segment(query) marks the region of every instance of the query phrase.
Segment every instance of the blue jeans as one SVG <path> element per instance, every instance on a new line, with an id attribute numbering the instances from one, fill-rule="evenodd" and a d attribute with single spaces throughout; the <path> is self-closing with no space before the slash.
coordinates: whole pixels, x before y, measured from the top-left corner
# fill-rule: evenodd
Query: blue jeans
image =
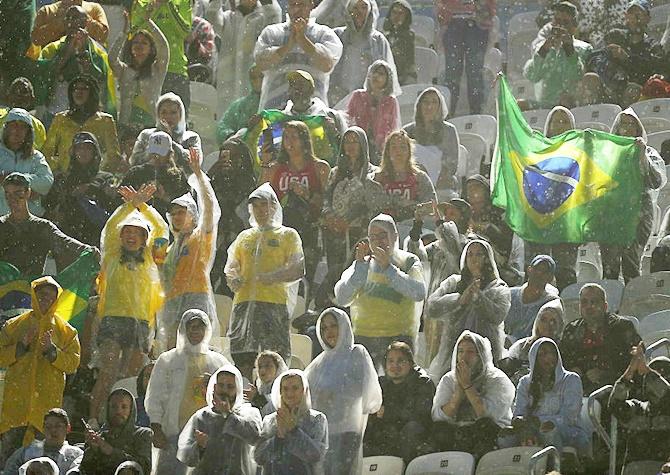
<path id="1" fill-rule="evenodd" d="M 489 31 L 481 28 L 472 20 L 456 18 L 450 21 L 444 34 L 443 43 L 446 58 L 445 83 L 450 88 L 451 96 L 450 113 L 453 114 L 458 103 L 460 83 L 464 67 L 466 73 L 468 88 L 468 98 L 471 114 L 479 114 L 485 97 L 483 79 L 483 70 L 484 58 L 488 41 Z"/>

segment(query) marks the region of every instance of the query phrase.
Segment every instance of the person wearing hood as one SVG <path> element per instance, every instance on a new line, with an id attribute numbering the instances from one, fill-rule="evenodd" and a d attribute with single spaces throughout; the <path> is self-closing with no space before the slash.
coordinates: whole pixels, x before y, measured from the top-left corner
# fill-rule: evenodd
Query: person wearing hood
<path id="1" fill-rule="evenodd" d="M 97 343 L 100 354 L 101 367 L 96 383 L 92 390 L 89 418 L 93 419 L 91 425 L 95 427 L 103 401 L 113 384 L 119 379 L 137 375 L 149 350 L 156 315 L 162 304 L 163 296 L 158 267 L 164 259 L 168 235 L 168 226 L 157 211 L 146 204 L 156 190 L 154 185 L 145 185 L 138 191 L 130 187 L 120 187 L 119 192 L 125 201 L 110 217 L 101 233 L 102 258 L 100 275 L 98 279 L 98 293 L 100 297 L 97 308 Z"/>
<path id="2" fill-rule="evenodd" d="M 58 302 L 64 290 L 52 277 L 48 276 L 31 281 L 31 310 L 9 320 L 0 331 L 0 367 L 6 368 L 2 413 L 0 419 L 0 466 L 21 445 L 26 446 L 31 443 L 35 436 L 44 432 L 44 415 L 52 408 L 62 406 L 66 374 L 72 374 L 78 369 L 80 358 L 80 345 L 77 331 L 56 313 Z"/>
<path id="3" fill-rule="evenodd" d="M 151 442 L 153 436 L 150 428 L 136 426 L 136 406 L 134 397 L 128 390 L 120 388 L 111 392 L 107 400 L 107 415 L 108 421 L 99 431 L 95 431 L 91 428 L 86 428 L 86 441 L 83 458 L 79 470 L 82 475 L 107 475 L 115 473 L 118 466 L 125 461 L 137 462 L 145 474 L 150 473 L 152 461 Z"/>
<path id="4" fill-rule="evenodd" d="M 460 191 L 460 184 L 456 175 L 460 144 L 456 127 L 452 124 L 446 121 L 448 114 L 448 108 L 444 97 L 440 91 L 432 86 L 424 90 L 418 97 L 415 104 L 414 122 L 402 127 L 415 142 L 414 152 L 417 164 L 423 168 L 432 180 L 438 193 L 456 197 Z"/>
<path id="5" fill-rule="evenodd" d="M 543 446 L 553 445 L 561 453 L 564 446 L 574 446 L 582 456 L 589 456 L 590 435 L 580 424 L 580 414 L 582 406 L 582 389 L 581 378 L 576 373 L 568 371 L 563 367 L 561 354 L 555 341 L 549 338 L 540 338 L 533 343 L 529 353 L 530 373 L 522 377 L 518 383 L 514 404 L 512 425 L 514 433 L 503 441 L 503 445 L 516 446 L 520 445 Z"/>
<path id="6" fill-rule="evenodd" d="M 274 381 L 287 371 L 288 368 L 283 358 L 277 352 L 266 350 L 258 354 L 255 363 L 255 371 L 257 376 L 255 384 L 250 384 L 244 392 L 245 399 L 258 409 L 263 418 L 277 410 L 277 406 L 274 405 L 271 395 Z"/>
<path id="7" fill-rule="evenodd" d="M 200 409 L 193 414 L 179 436 L 177 458 L 187 466 L 194 467 L 193 475 L 235 474 L 252 475 L 251 447 L 259 440 L 261 428 L 261 419 L 259 411 L 244 400 L 242 375 L 235 366 L 228 364 L 218 369 L 210 378 L 206 394 L 207 406 Z"/>
<path id="8" fill-rule="evenodd" d="M 415 34 L 411 27 L 413 14 L 411 4 L 405 0 L 395 0 L 391 5 L 383 24 L 383 33 L 390 45 L 400 85 L 413 84 L 417 82 L 417 70 L 415 62 Z"/>
<path id="9" fill-rule="evenodd" d="M 38 457 L 27 462 L 20 467 L 18 473 L 20 475 L 59 475 L 59 469 L 55 462 L 47 457 Z"/>
<path id="10" fill-rule="evenodd" d="M 208 3 L 205 19 L 211 22 L 215 32 L 221 39 L 221 47 L 218 53 L 216 84 L 218 99 L 218 112 L 221 117 L 232 102 L 249 94 L 252 90 L 246 76 L 254 63 L 254 47 L 259 36 L 266 26 L 281 22 L 282 9 L 277 0 L 238 0 L 225 6 L 230 9 L 223 9 L 224 0 L 214 0 Z M 251 85 L 257 97 L 256 106 L 258 104 L 260 89 L 260 83 L 257 89 L 253 83 Z M 260 78 L 262 82 L 262 72 L 258 70 Z M 257 111 L 257 106 L 253 113 Z"/>
<path id="11" fill-rule="evenodd" d="M 140 465 L 136 462 L 132 461 L 125 461 L 119 465 L 113 475 L 144 475 L 144 471 Z"/>
<path id="12" fill-rule="evenodd" d="M 43 154 L 34 148 L 34 132 L 32 118 L 26 110 L 18 108 L 12 108 L 7 115 L 2 130 L 2 135 L 0 143 L 0 176 L 7 176 L 15 171 L 21 173 L 28 179 L 30 188 L 32 192 L 28 203 L 28 207 L 31 213 L 38 216 L 42 216 L 44 212 L 40 197 L 46 195 L 52 187 L 54 181 L 53 174 Z M 10 213 L 10 207 L 5 196 L 0 196 L 0 216 Z"/>
<path id="13" fill-rule="evenodd" d="M 328 450 L 324 463 L 326 475 L 352 475 L 362 473 L 362 441 L 367 423 L 368 415 L 379 411 L 382 403 L 382 393 L 375 368 L 368 352 L 363 345 L 354 344 L 354 338 L 349 317 L 345 312 L 332 306 L 322 312 L 317 322 L 317 336 L 324 350 L 304 370 L 311 389 L 313 408 L 325 414 L 328 420 Z"/>
<path id="14" fill-rule="evenodd" d="M 370 354 L 377 368 L 381 365 L 383 356 L 389 344 L 395 341 L 404 341 L 412 347 L 419 328 L 419 318 L 423 301 L 426 295 L 426 289 L 421 262 L 417 256 L 399 248 L 398 231 L 395 222 L 390 215 L 380 214 L 370 221 L 368 228 L 368 239 L 360 240 L 355 249 L 355 259 L 351 266 L 345 270 L 335 286 L 335 302 L 342 307 L 350 307 L 353 330 L 357 342 L 362 344 Z"/>
<path id="15" fill-rule="evenodd" d="M 293 229 L 282 225 L 282 207 L 270 183 L 264 183 L 248 196 L 251 229 L 242 231 L 228 249 L 228 258 L 224 270 L 229 288 L 235 293 L 228 334 L 232 357 L 248 379 L 252 380 L 251 373 L 258 352 L 268 349 L 278 352 L 286 361 L 290 356 L 288 294 L 289 286 L 302 278 L 305 273 L 305 261 L 300 235 Z"/>
<path id="16" fill-rule="evenodd" d="M 440 203 L 429 202 L 418 204 L 415 209 L 413 226 L 405 242 L 405 250 L 417 255 L 421 261 L 427 274 L 427 297 L 437 290 L 442 282 L 450 276 L 460 272 L 460 261 L 464 246 L 471 239 L 466 235 L 471 211 L 470 205 L 465 201 L 459 198 L 454 198 L 449 201 Z M 431 361 L 437 354 L 442 336 L 444 321 L 426 318 L 427 306 L 424 305 L 423 333 L 426 340 L 427 361 Z M 424 246 L 422 239 L 423 221 L 430 216 L 434 219 L 436 240 L 429 244 Z"/>
<path id="17" fill-rule="evenodd" d="M 285 103 L 287 96 L 287 85 L 284 79 L 286 74 L 292 70 L 299 69 L 309 72 L 314 79 L 316 95 L 326 103 L 330 75 L 341 56 L 343 47 L 339 38 L 331 28 L 309 19 L 314 5 L 313 0 L 293 0 L 287 5 L 288 21 L 270 25 L 264 28 L 257 40 L 254 51 L 255 61 L 264 73 L 264 77 L 259 110 L 276 108 Z"/>
<path id="18" fill-rule="evenodd" d="M 313 409 L 308 379 L 303 371 L 291 369 L 276 378 L 272 386 L 272 401 L 277 410 L 264 418 L 260 438 L 255 447 L 254 456 L 261 469 L 262 475 L 281 475 L 287 473 L 297 473 L 307 475 L 324 475 L 323 463 L 328 447 L 328 421 L 323 413 Z"/>
<path id="19" fill-rule="evenodd" d="M 205 399 L 200 397 L 196 388 L 200 387 L 203 374 L 213 374 L 219 368 L 230 362 L 222 355 L 208 348 L 212 337 L 212 325 L 207 314 L 197 309 L 184 311 L 177 333 L 176 347 L 160 355 L 152 372 L 145 399 L 146 408 L 150 419 L 154 446 L 159 449 L 156 473 L 165 474 L 185 474 L 187 469 L 176 457 L 177 443 L 181 430 L 196 411 L 206 405 Z"/>
<path id="20" fill-rule="evenodd" d="M 437 387 L 432 407 L 432 418 L 435 423 L 433 431 L 439 450 L 445 450 L 469 452 L 477 459 L 494 448 L 496 440 L 501 428 L 510 424 L 511 420 L 515 388 L 507 376 L 494 365 L 489 339 L 466 329 L 458 338 L 451 353 L 451 370 L 442 376 Z"/>
<path id="21" fill-rule="evenodd" d="M 246 95 L 239 97 L 232 101 L 228 107 L 222 111 L 220 120 L 217 126 L 217 140 L 220 146 L 227 140 L 238 133 L 242 129 L 247 127 L 251 118 L 258 112 L 263 77 L 263 73 L 257 65 L 253 64 L 248 71 L 248 77 L 249 87 Z M 220 66 L 216 70 L 218 71 L 222 70 Z"/>
<path id="22" fill-rule="evenodd" d="M 640 276 L 642 255 L 652 231 L 655 201 L 653 197 L 654 190 L 662 189 L 667 181 L 665 164 L 657 150 L 647 144 L 647 134 L 644 127 L 636 113 L 631 107 L 617 114 L 610 132 L 615 135 L 635 138 L 635 145 L 631 150 L 629 160 L 636 160 L 639 164 L 643 185 L 636 236 L 634 240 L 627 246 L 613 245 L 606 243 L 599 243 L 602 257 L 603 269 L 603 278 L 618 280 L 621 273 L 626 283 L 636 277 Z"/>
<path id="23" fill-rule="evenodd" d="M 451 351 L 455 348 L 454 342 L 464 330 L 470 330 L 486 338 L 492 348 L 493 361 L 501 360 L 504 342 L 503 321 L 510 307 L 510 291 L 506 283 L 500 278 L 491 246 L 488 242 L 477 239 L 466 243 L 461 256 L 460 274 L 451 275 L 428 298 L 426 315 L 430 318 L 438 318 L 445 321 L 443 333 L 438 353 L 430 365 L 429 372 L 434 381 L 442 377 L 448 370 L 449 361 L 453 359 Z"/>
<path id="24" fill-rule="evenodd" d="M 99 111 L 99 95 L 98 84 L 94 78 L 89 76 L 78 76 L 69 83 L 68 88 L 69 109 L 56 114 L 48 131 L 46 141 L 42 149 L 54 174 L 58 175 L 64 173 L 69 169 L 70 161 L 70 149 L 74 136 L 80 132 L 89 132 L 97 137 L 103 157 L 101 165 L 102 170 L 114 172 L 121 172 L 125 170 L 125 165 L 121 161 L 120 149 L 114 117 L 109 114 Z"/>
<path id="25" fill-rule="evenodd" d="M 351 92 L 363 86 L 366 79 L 366 71 L 372 63 L 378 60 L 384 60 L 393 70 L 396 77 L 395 65 L 390 45 L 384 35 L 376 29 L 379 12 L 376 0 L 347 0 L 347 15 L 345 19 L 345 26 L 341 26 L 334 29 L 335 34 L 340 38 L 343 48 L 340 60 L 332 71 L 328 95 L 329 104 L 336 104 Z"/>
<path id="26" fill-rule="evenodd" d="M 381 409 L 368 420 L 364 441 L 364 453 L 366 457 L 379 455 L 400 456 L 408 463 L 417 456 L 432 452 L 429 442 L 432 429 L 431 409 L 435 391 L 435 385 L 425 371 L 415 363 L 412 350 L 405 342 L 393 342 L 386 350 L 384 365 L 384 375 L 379 377 L 379 383 L 382 389 L 383 400 Z"/>
<path id="27" fill-rule="evenodd" d="M 46 130 L 41 120 L 36 117 L 36 100 L 34 88 L 31 80 L 25 77 L 18 77 L 12 81 L 7 90 L 2 107 L 0 107 L 0 128 L 4 125 L 9 111 L 14 108 L 20 108 L 29 112 L 33 124 L 34 140 L 33 138 L 34 148 L 40 150 L 44 144 L 46 139 Z"/>

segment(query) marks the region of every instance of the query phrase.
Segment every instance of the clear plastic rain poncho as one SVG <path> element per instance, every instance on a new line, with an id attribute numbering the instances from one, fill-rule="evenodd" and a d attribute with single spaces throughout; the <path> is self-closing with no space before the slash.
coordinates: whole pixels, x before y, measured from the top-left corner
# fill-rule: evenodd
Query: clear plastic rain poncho
<path id="1" fill-rule="evenodd" d="M 190 467 L 195 467 L 192 475 L 223 475 L 232 474 L 253 475 L 250 453 L 260 434 L 261 420 L 259 411 L 244 400 L 242 375 L 235 366 L 229 364 L 220 368 L 210 378 L 206 394 L 207 406 L 197 411 L 190 419 L 179 436 L 177 458 Z M 236 397 L 229 414 L 218 413 L 214 409 L 214 392 L 218 377 L 222 373 L 229 373 L 235 376 Z M 206 449 L 200 449 L 194 434 L 196 430 L 206 433 L 209 437 Z"/>
<path id="2" fill-rule="evenodd" d="M 298 420 L 296 429 L 291 431 L 282 439 L 277 436 L 277 412 L 272 413 L 264 418 L 260 441 L 256 445 L 254 456 L 264 475 L 279 475 L 287 473 L 310 475 L 320 475 L 324 473 L 323 462 L 328 446 L 328 422 L 324 414 L 311 408 L 311 398 L 308 380 L 303 372 L 299 370 L 292 369 L 277 377 L 273 383 L 272 392 L 272 404 L 279 409 L 282 405 L 281 390 L 281 381 L 290 377 L 300 377 L 303 388 L 303 397 L 300 407 L 296 409 L 295 416 Z"/>
<path id="3" fill-rule="evenodd" d="M 511 424 L 512 406 L 515 395 L 515 388 L 507 376 L 499 369 L 494 366 L 491 345 L 488 339 L 465 329 L 458 339 L 453 349 L 451 363 L 451 370 L 442 377 L 437 387 L 433 403 L 432 414 L 433 421 L 444 421 L 456 424 L 474 423 L 476 417 L 467 400 L 463 401 L 455 418 L 449 417 L 443 412 L 442 407 L 450 401 L 458 384 L 456 377 L 457 349 L 462 340 L 467 338 L 474 343 L 481 361 L 473 370 L 471 383 L 475 388 L 482 399 L 486 410 L 486 417 L 490 418 L 501 427 Z"/>
<path id="4" fill-rule="evenodd" d="M 123 469 L 128 469 L 132 470 L 134 475 L 144 475 L 144 472 L 141 466 L 137 462 L 131 461 L 125 461 L 117 467 L 114 475 L 119 475 Z"/>
<path id="5" fill-rule="evenodd" d="M 196 192 L 198 200 L 197 205 L 190 192 L 171 201 L 171 207 L 181 206 L 186 209 L 187 217 L 180 231 L 175 230 L 173 220 L 168 212 L 167 218 L 174 240 L 168 249 L 164 264 L 161 268 L 161 277 L 166 297 L 165 303 L 158 317 L 158 337 L 163 348 L 170 349 L 174 347 L 177 329 L 180 320 L 185 311 L 191 309 L 199 309 L 206 313 L 211 321 L 212 335 L 216 337 L 221 335 L 220 327 L 215 305 L 210 277 L 216 251 L 218 223 L 221 215 L 221 210 L 209 180 L 203 172 L 199 178 L 194 174 L 190 176 L 189 182 Z"/>
<path id="6" fill-rule="evenodd" d="M 49 458 L 44 456 L 45 457 L 39 457 L 28 461 L 19 468 L 19 475 L 24 475 L 28 474 L 28 469 L 33 465 L 31 469 L 32 473 L 38 473 L 41 475 L 59 475 L 59 469 L 57 465 L 54 461 Z"/>
<path id="7" fill-rule="evenodd" d="M 274 382 L 289 369 L 281 355 L 271 352 L 273 353 L 260 356 L 257 359 L 256 370 L 258 374 L 258 364 L 260 358 L 271 358 L 277 369 L 274 378 L 265 384 L 258 376 L 256 379 L 255 384 L 258 394 L 264 398 L 267 402 L 263 407 L 259 408 L 262 418 L 276 411 L 277 406 L 274 405 L 272 398 L 272 391 Z"/>
<path id="8" fill-rule="evenodd" d="M 323 311 L 317 322 L 317 335 L 324 351 L 313 360 L 305 370 L 312 396 L 313 407 L 326 415 L 329 425 L 329 447 L 325 464 L 326 474 L 360 474 L 362 469 L 362 439 L 367 423 L 368 414 L 376 413 L 382 405 L 382 393 L 377 374 L 371 358 L 366 349 L 361 345 L 355 344 L 349 318 L 344 311 L 331 307 Z M 334 315 L 338 326 L 338 338 L 335 347 L 331 348 L 322 338 L 320 329 L 325 315 Z"/>

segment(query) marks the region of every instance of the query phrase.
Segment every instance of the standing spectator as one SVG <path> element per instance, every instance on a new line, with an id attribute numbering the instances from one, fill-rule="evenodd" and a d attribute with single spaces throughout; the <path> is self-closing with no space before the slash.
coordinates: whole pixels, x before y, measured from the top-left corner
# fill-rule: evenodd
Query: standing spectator
<path id="1" fill-rule="evenodd" d="M 647 34 L 647 29 L 651 16 L 651 8 L 649 2 L 645 0 L 630 0 L 624 18 L 625 29 L 627 33 L 626 41 L 624 45 L 630 61 L 629 77 L 630 81 L 639 85 L 644 85 L 651 76 L 664 72 L 666 67 L 663 50 L 660 43 Z"/>
<path id="2" fill-rule="evenodd" d="M 248 69 L 248 90 L 247 94 L 232 101 L 228 107 L 222 111 L 222 116 L 217 127 L 217 141 L 221 144 L 242 129 L 247 127 L 251 118 L 257 113 L 259 104 L 263 78 L 263 72 L 254 64 Z M 219 94 L 219 99 L 224 100 L 223 95 Z M 216 70 L 221 71 L 221 65 Z M 227 97 L 224 101 L 231 101 Z"/>
<path id="3" fill-rule="evenodd" d="M 499 275 L 490 244 L 482 240 L 473 240 L 466 244 L 461 255 L 460 274 L 450 275 L 428 299 L 426 315 L 430 318 L 439 318 L 445 320 L 445 324 L 438 354 L 430 364 L 429 372 L 433 380 L 437 380 L 449 370 L 449 361 L 453 359 L 451 351 L 457 346 L 453 343 L 463 331 L 470 330 L 489 340 L 494 361 L 501 360 L 504 340 L 503 321 L 510 306 L 510 290 Z"/>
<path id="4" fill-rule="evenodd" d="M 21 76 L 31 76 L 32 69 L 28 55 L 31 49 L 31 39 L 30 35 L 35 17 L 35 2 L 31 0 L 24 0 L 4 3 L 0 7 L 0 30 L 2 34 L 0 38 L 0 87 L 6 88 L 12 81 Z"/>
<path id="5" fill-rule="evenodd" d="M 145 402 L 153 433 L 153 444 L 158 449 L 158 459 L 156 465 L 156 473 L 167 475 L 185 474 L 187 469 L 176 457 L 179 434 L 193 414 L 199 409 L 206 406 L 206 401 L 197 389 L 202 383 L 203 374 L 213 374 L 219 368 L 230 362 L 222 355 L 208 348 L 212 337 L 212 327 L 209 316 L 201 310 L 193 309 L 184 312 L 177 332 L 176 347 L 160 355 L 151 374 L 146 394 Z"/>
<path id="6" fill-rule="evenodd" d="M 80 344 L 77 331 L 56 313 L 56 307 L 64 289 L 51 277 L 47 276 L 31 281 L 31 310 L 9 320 L 0 331 L 0 366 L 6 369 L 2 413 L 0 420 L 0 439 L 1 443 L 0 464 L 4 464 L 9 456 L 22 445 L 28 446 L 36 436 L 44 433 L 45 414 L 52 408 L 61 406 L 65 384 L 65 375 L 74 373 L 79 365 Z"/>
<path id="7" fill-rule="evenodd" d="M 503 372 L 494 366 L 490 343 L 488 339 L 466 329 L 458 338 L 451 354 L 451 370 L 442 376 L 437 387 L 432 408 L 432 416 L 434 423 L 435 442 L 439 450 L 462 451 L 472 453 L 477 459 L 494 448 L 501 427 L 509 425 L 511 421 L 512 407 L 515 391 L 514 386 Z"/>
<path id="8" fill-rule="evenodd" d="M 461 0 L 435 0 L 435 13 L 441 27 L 446 58 L 446 84 L 451 92 L 451 113 L 455 112 L 459 96 L 460 85 L 464 67 L 467 77 L 469 109 L 471 114 L 480 114 L 485 98 L 483 75 L 484 56 L 488 45 L 489 32 L 493 25 L 493 19 L 496 14 L 496 0 L 479 0 L 475 1 Z"/>
<path id="9" fill-rule="evenodd" d="M 600 244 L 603 266 L 603 278 L 618 280 L 621 273 L 627 282 L 640 275 L 642 255 L 652 230 L 654 215 L 654 199 L 652 195 L 654 191 L 665 186 L 667 180 L 664 162 L 657 150 L 647 144 L 647 135 L 643 125 L 635 112 L 631 107 L 618 114 L 613 123 L 611 133 L 617 135 L 636 138 L 635 146 L 629 159 L 638 161 L 644 189 L 642 193 L 639 216 L 630 218 L 638 220 L 635 240 L 627 246 L 613 245 L 605 243 Z"/>
<path id="10" fill-rule="evenodd" d="M 218 98 L 217 113 L 221 117 L 233 102 L 255 92 L 260 96 L 261 84 L 255 84 L 253 78 L 250 85 L 247 74 L 254 63 L 254 47 L 259 36 L 265 27 L 280 22 L 282 11 L 280 6 L 276 0 L 238 0 L 234 2 L 232 8 L 224 10 L 224 0 L 214 0 L 209 2 L 206 15 L 206 19 L 210 21 L 221 40 L 221 47 L 218 53 L 216 84 Z M 261 82 L 263 73 L 259 68 L 254 71 L 256 83 Z M 258 99 L 253 112 L 258 111 Z M 234 132 L 243 127 L 238 127 Z"/>
<path id="11" fill-rule="evenodd" d="M 193 414 L 179 436 L 177 458 L 189 467 L 195 467 L 192 473 L 196 475 L 205 475 L 223 473 L 246 475 L 253 475 L 250 452 L 253 445 L 257 442 L 260 435 L 261 421 L 259 411 L 244 400 L 242 375 L 236 367 L 229 364 L 220 368 L 210 378 L 206 393 L 207 405 Z"/>
<path id="12" fill-rule="evenodd" d="M 18 108 L 23 109 L 29 112 L 33 123 L 34 139 L 34 147 L 40 151 L 46 139 L 46 130 L 42 122 L 35 116 L 36 99 L 33 85 L 30 80 L 24 77 L 17 77 L 9 86 L 5 102 L 8 107 L 0 108 L 0 127 L 4 125 L 7 115 L 12 108 Z"/>
<path id="13" fill-rule="evenodd" d="M 117 467 L 123 462 L 128 461 L 136 462 L 145 474 L 150 474 L 152 461 L 151 446 L 151 429 L 137 426 L 135 422 L 137 411 L 134 397 L 128 390 L 122 388 L 112 391 L 107 400 L 107 417 L 108 421 L 99 432 L 87 428 L 86 435 L 86 443 L 79 473 L 87 475 L 108 475 L 115 472 Z"/>
<path id="14" fill-rule="evenodd" d="M 607 32 L 604 37 L 605 42 L 602 48 L 593 51 L 588 58 L 585 68 L 586 70 L 597 74 L 603 89 L 606 102 L 620 104 L 624 91 L 629 83 L 631 67 L 629 55 L 625 49 L 627 32 L 622 29 L 614 29 Z"/>
<path id="15" fill-rule="evenodd" d="M 156 103 L 160 95 L 170 59 L 170 50 L 168 40 L 154 21 L 149 18 L 146 24 L 149 30 L 137 30 L 130 35 L 129 17 L 125 15 L 123 33 L 119 35 L 112 45 L 109 54 L 110 65 L 115 76 L 119 89 L 119 108 L 118 123 L 122 126 L 144 129 L 153 125 L 156 121 Z"/>
<path id="16" fill-rule="evenodd" d="M 277 411 L 277 406 L 273 405 L 272 394 L 273 382 L 288 370 L 288 368 L 283 358 L 278 353 L 267 350 L 260 353 L 256 359 L 255 366 L 257 377 L 255 385 L 250 384 L 248 389 L 244 391 L 245 399 L 258 409 L 263 419 L 264 417 Z"/>
<path id="17" fill-rule="evenodd" d="M 68 110 L 56 114 L 49 130 L 46 141 L 42 149 L 52 170 L 55 175 L 63 174 L 68 170 L 70 163 L 70 149 L 75 135 L 80 132 L 89 132 L 95 135 L 100 146 L 103 159 L 100 167 L 105 171 L 116 172 L 123 172 L 125 167 L 121 161 L 119 144 L 115 120 L 111 115 L 99 111 L 99 92 L 97 80 L 90 76 L 78 76 L 71 81 L 68 86 L 68 98 L 69 106 Z"/>
<path id="18" fill-rule="evenodd" d="M 52 172 L 43 154 L 34 149 L 34 134 L 32 118 L 26 110 L 15 108 L 8 113 L 2 131 L 2 136 L 0 142 L 0 177 L 6 177 L 15 172 L 21 173 L 32 193 L 29 195 L 28 206 L 30 213 L 39 216 L 44 215 L 44 209 L 41 203 L 41 196 L 47 195 L 54 181 Z M 9 213 L 12 208 L 5 196 L 0 196 L 0 216 Z"/>
<path id="19" fill-rule="evenodd" d="M 242 231 L 228 249 L 228 259 L 225 266 L 225 273 L 229 288 L 235 293 L 228 335 L 230 339 L 231 354 L 237 366 L 241 367 L 246 376 L 250 381 L 254 362 L 259 351 L 270 349 L 280 354 L 286 361 L 290 356 L 288 297 L 288 286 L 304 277 L 304 256 L 300 237 L 295 230 L 282 225 L 282 208 L 276 195 L 270 184 L 265 183 L 250 194 L 248 198 L 251 229 Z"/>
<path id="20" fill-rule="evenodd" d="M 254 50 L 254 56 L 256 63 L 265 74 L 264 78 L 259 110 L 275 108 L 286 102 L 288 86 L 285 81 L 285 74 L 298 68 L 309 72 L 314 79 L 316 95 L 326 103 L 330 74 L 340 58 L 343 44 L 331 28 L 309 20 L 313 5 L 313 0 L 288 0 L 288 21 L 267 26 L 260 34 Z"/>
<path id="21" fill-rule="evenodd" d="M 392 217 L 381 213 L 371 220 L 368 227 L 368 239 L 359 241 L 355 250 L 355 259 L 351 266 L 345 270 L 335 287 L 335 296 L 337 304 L 343 307 L 351 307 L 351 318 L 356 341 L 364 346 L 370 354 L 376 367 L 381 366 L 384 353 L 389 344 L 394 341 L 402 341 L 412 346 L 418 331 L 421 306 L 426 294 L 422 265 L 418 257 L 399 248 L 397 227 Z"/>
<path id="22" fill-rule="evenodd" d="M 328 449 L 325 460 L 325 474 L 330 475 L 354 475 L 362 472 L 362 440 L 367 424 L 368 414 L 374 414 L 380 410 L 382 402 L 382 393 L 373 363 L 366 349 L 361 345 L 355 344 L 349 317 L 344 311 L 332 307 L 324 310 L 317 322 L 317 336 L 324 351 L 309 364 L 305 371 L 312 394 L 314 408 L 324 413 L 328 420 Z"/>
<path id="23" fill-rule="evenodd" d="M 403 128 L 414 141 L 414 152 L 417 163 L 424 169 L 433 182 L 438 193 L 449 198 L 456 198 L 460 191 L 460 184 L 456 175 L 459 159 L 459 141 L 457 129 L 454 125 L 446 121 L 449 111 L 444 97 L 438 89 L 429 86 L 418 96 L 415 106 L 414 121 Z"/>
<path id="24" fill-rule="evenodd" d="M 629 349 L 641 340 L 631 321 L 608 312 L 606 291 L 598 284 L 589 283 L 581 287 L 579 298 L 580 318 L 567 324 L 564 330 L 560 345 L 561 353 L 565 358 L 565 368 L 580 375 L 583 385 L 584 395 L 588 395 L 593 391 L 607 384 L 613 384 L 626 368 L 629 362 Z"/>
<path id="25" fill-rule="evenodd" d="M 417 82 L 417 71 L 415 61 L 415 32 L 411 29 L 412 23 L 412 8 L 410 3 L 405 0 L 395 0 L 391 5 L 383 24 L 383 33 L 389 43 L 393 56 L 399 82 L 401 86 Z"/>
<path id="26" fill-rule="evenodd" d="M 191 28 L 191 31 L 185 41 L 185 53 L 187 57 L 188 65 L 188 73 L 190 81 L 195 81 L 207 83 L 212 83 L 215 65 L 215 56 L 217 52 L 216 41 L 216 35 L 210 22 L 201 17 L 194 16 Z"/>
<path id="27" fill-rule="evenodd" d="M 407 463 L 417 456 L 431 451 L 429 443 L 432 429 L 431 409 L 436 387 L 426 372 L 415 363 L 412 349 L 404 342 L 393 342 L 386 350 L 384 365 L 384 375 L 379 377 L 383 397 L 381 409 L 368 420 L 364 441 L 364 456 L 382 455 L 401 456 Z"/>
<path id="28" fill-rule="evenodd" d="M 86 20 L 84 24 L 84 28 L 93 39 L 102 45 L 106 45 L 109 31 L 108 21 L 104 10 L 99 3 L 80 0 L 60 0 L 40 8 L 37 12 L 31 34 L 32 41 L 35 45 L 43 47 L 58 40 L 62 37 L 68 34 L 67 10 L 72 6 L 79 6 L 85 14 Z"/>
<path id="29" fill-rule="evenodd" d="M 260 440 L 256 445 L 254 455 L 256 460 L 262 467 L 263 475 L 280 475 L 285 473 L 318 474 L 323 473 L 323 462 L 328 446 L 328 421 L 323 413 L 312 409 L 311 397 L 308 380 L 301 370 L 290 370 L 277 378 L 272 388 L 272 399 L 277 411 L 264 418 Z"/>
<path id="30" fill-rule="evenodd" d="M 169 41 L 169 59 L 168 68 L 162 88 L 162 93 L 173 92 L 179 96 L 187 114 L 190 104 L 190 83 L 187 68 L 187 58 L 185 52 L 185 42 L 191 32 L 192 16 L 192 5 L 190 0 L 167 0 L 163 1 L 145 0 L 136 0 L 132 2 L 131 15 L 131 27 L 137 27 L 146 28 L 146 24 L 149 19 L 153 20 Z"/>
<path id="31" fill-rule="evenodd" d="M 366 80 L 366 72 L 371 64 L 378 60 L 385 60 L 397 76 L 393 56 L 389 43 L 381 32 L 376 29 L 379 12 L 376 0 L 348 0 L 345 26 L 339 27 L 334 30 L 342 42 L 343 48 L 341 57 L 332 73 L 328 94 L 329 104 L 334 105 L 351 92 L 363 86 Z"/>

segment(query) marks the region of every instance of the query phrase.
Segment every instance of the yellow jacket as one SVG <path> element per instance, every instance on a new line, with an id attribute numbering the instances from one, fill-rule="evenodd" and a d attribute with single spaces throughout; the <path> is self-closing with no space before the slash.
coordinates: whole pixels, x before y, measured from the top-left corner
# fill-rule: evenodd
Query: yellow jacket
<path id="1" fill-rule="evenodd" d="M 8 368 L 5 377 L 4 400 L 0 422 L 0 434 L 12 428 L 23 426 L 31 426 L 43 432 L 43 418 L 47 411 L 54 407 L 61 407 L 66 375 L 74 373 L 78 369 L 80 358 L 80 344 L 76 330 L 55 313 L 58 301 L 62 294 L 62 289 L 52 277 L 42 277 L 31 282 L 32 306 L 33 310 L 9 320 L 0 332 L 0 367 Z M 35 288 L 46 282 L 56 285 L 58 289 L 58 298 L 46 314 L 41 314 L 35 293 Z M 42 353 L 39 340 L 48 330 L 52 330 L 52 341 L 56 348 L 56 359 L 51 363 Z M 16 357 L 17 345 L 31 326 L 37 326 L 38 332 L 25 354 Z M 29 444 L 33 437 L 32 431 L 27 431 L 24 445 Z"/>

